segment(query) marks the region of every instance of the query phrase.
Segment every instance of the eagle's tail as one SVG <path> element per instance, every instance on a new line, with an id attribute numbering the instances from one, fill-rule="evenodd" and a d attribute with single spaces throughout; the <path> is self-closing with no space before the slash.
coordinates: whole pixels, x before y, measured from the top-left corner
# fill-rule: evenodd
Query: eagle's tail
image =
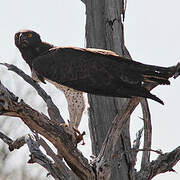
<path id="1" fill-rule="evenodd" d="M 158 102 L 163 105 L 164 105 L 164 103 L 161 99 L 154 95 L 150 93 L 149 94 L 147 97 L 148 98 Z"/>
<path id="2" fill-rule="evenodd" d="M 161 99 L 156 96 L 157 95 L 151 94 L 151 92 L 150 91 L 143 87 L 135 87 L 137 88 L 133 89 L 132 96 L 137 96 L 151 99 L 155 101 L 160 103 L 160 104 L 164 105 L 164 103 Z"/>
<path id="3" fill-rule="evenodd" d="M 156 82 L 160 84 L 165 84 L 169 85 L 170 84 L 169 77 L 173 76 L 173 72 L 175 69 L 175 67 L 171 67 L 165 68 L 167 67 L 162 67 L 150 65 L 144 65 L 144 67 L 143 67 L 141 72 L 142 72 L 143 81 L 146 82 Z"/>

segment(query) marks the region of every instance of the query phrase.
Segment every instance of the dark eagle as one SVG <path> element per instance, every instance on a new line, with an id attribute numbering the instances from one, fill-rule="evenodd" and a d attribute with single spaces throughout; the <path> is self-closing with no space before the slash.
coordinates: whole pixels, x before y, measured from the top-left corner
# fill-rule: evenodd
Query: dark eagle
<path id="1" fill-rule="evenodd" d="M 149 92 L 143 85 L 145 82 L 155 82 L 161 84 L 170 84 L 168 77 L 168 68 L 144 64 L 121 57 L 111 51 L 97 49 L 68 47 L 57 47 L 41 41 L 40 35 L 33 31 L 29 30 L 26 30 L 15 33 L 15 43 L 21 53 L 23 58 L 27 62 L 31 69 L 37 76 L 40 81 L 44 82 L 47 80 L 57 85 L 61 85 L 83 92 L 105 96 L 130 98 L 135 96 L 149 98 L 163 104 L 162 100 Z"/>

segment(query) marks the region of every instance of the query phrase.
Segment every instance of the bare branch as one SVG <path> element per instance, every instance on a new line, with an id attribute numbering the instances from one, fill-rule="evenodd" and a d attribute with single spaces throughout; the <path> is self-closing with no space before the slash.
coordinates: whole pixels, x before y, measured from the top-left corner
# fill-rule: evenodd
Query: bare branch
<path id="1" fill-rule="evenodd" d="M 133 142 L 133 146 L 132 151 L 133 149 L 132 153 L 133 159 L 132 158 L 133 164 L 133 168 L 136 164 L 138 151 L 136 150 L 138 150 L 140 146 L 140 142 L 144 128 L 141 128 L 136 134 L 136 138 Z"/>
<path id="2" fill-rule="evenodd" d="M 5 143 L 8 145 L 11 145 L 13 142 L 13 140 L 1 132 L 0 133 L 0 140 L 1 138 L 4 142 Z"/>
<path id="3" fill-rule="evenodd" d="M 149 108 L 148 104 L 147 99 L 144 99 L 144 97 L 141 101 L 142 110 L 143 114 L 144 128 L 144 145 L 143 149 L 151 149 L 151 142 L 152 136 L 152 132 L 151 117 Z M 141 167 L 142 168 L 146 168 L 150 161 L 150 151 L 144 151 L 142 156 Z"/>
<path id="4" fill-rule="evenodd" d="M 46 152 L 46 154 L 50 156 L 55 162 L 58 162 L 58 164 L 61 164 L 61 161 L 63 157 L 59 158 L 53 151 L 43 138 L 36 135 L 35 138 L 38 143 L 38 144 L 42 146 Z"/>
<path id="5" fill-rule="evenodd" d="M 160 155 L 157 159 L 157 160 L 151 162 L 151 166 L 153 169 L 153 175 L 152 177 L 156 176 L 155 175 L 169 171 L 173 171 L 174 172 L 173 168 L 180 159 L 180 146 L 178 147 L 172 151 L 168 153 L 163 154 L 165 155 Z"/>
<path id="6" fill-rule="evenodd" d="M 19 137 L 21 138 L 18 138 L 14 141 L 2 133 L 0 133 L 0 137 L 5 143 L 9 145 L 9 150 L 12 151 L 15 149 L 18 149 L 28 142 L 30 151 L 32 153 L 31 156 L 31 160 L 30 158 L 29 163 L 34 163 L 36 162 L 47 169 L 50 173 L 56 179 L 64 179 L 61 172 L 59 172 L 56 174 L 54 169 L 55 169 L 59 170 L 57 168 L 53 167 L 53 165 L 52 161 L 47 158 L 40 150 L 38 144 L 34 141 L 32 139 L 30 136 L 30 135 Z M 59 177 L 59 178 L 56 177 L 60 176 Z M 30 138 L 29 140 L 27 139 Z M 68 175 L 67 173 L 66 176 Z"/>
<path id="7" fill-rule="evenodd" d="M 46 138 L 53 144 L 62 155 L 66 162 L 76 175 L 85 180 L 88 179 L 94 179 L 95 177 L 94 172 L 89 164 L 87 159 L 80 153 L 76 147 L 76 140 L 74 136 L 73 135 L 72 131 L 70 131 L 68 127 L 65 127 L 59 123 L 49 120 L 48 117 L 41 113 L 41 114 L 33 109 L 22 101 L 18 102 L 18 98 L 12 93 L 9 91 L 0 83 L 0 115 L 12 116 L 15 117 L 20 117 L 23 121 L 30 129 L 34 130 L 45 137 Z"/>
<path id="8" fill-rule="evenodd" d="M 132 150 L 121 152 L 123 153 L 119 153 L 119 152 L 114 155 L 115 158 L 116 156 L 116 158 L 120 157 L 120 160 L 118 161 L 121 161 L 124 154 L 128 154 L 132 152 L 139 153 L 137 152 L 144 151 L 142 152 L 149 151 L 150 152 L 151 151 L 156 153 L 160 155 L 163 155 L 163 152 L 160 150 L 146 149 L 130 149 Z"/>
<path id="9" fill-rule="evenodd" d="M 64 123 L 65 123 L 63 119 L 60 114 L 59 110 L 53 102 L 50 96 L 41 88 L 39 84 L 34 81 L 31 77 L 27 75 L 21 70 L 15 66 L 11 64 L 4 63 L 0 63 L 0 64 L 5 66 L 9 69 L 8 70 L 12 71 L 16 73 L 20 76 L 28 83 L 35 88 L 38 93 L 46 103 L 48 108 L 48 113 L 51 119 L 57 122 Z"/>
<path id="10" fill-rule="evenodd" d="M 163 152 L 161 150 L 153 150 L 153 149 L 148 149 L 148 148 L 147 149 L 144 149 L 144 148 L 143 149 L 136 149 L 135 151 L 137 152 L 142 151 L 145 152 L 148 151 L 149 153 L 151 151 L 161 155 L 163 155 Z M 134 149 L 133 150 L 134 150 Z"/>
<path id="11" fill-rule="evenodd" d="M 175 172 L 175 170 L 173 170 L 173 166 L 177 165 L 176 164 L 180 159 L 180 146 L 179 146 L 171 152 L 163 154 L 160 155 L 157 159 L 158 160 L 153 161 L 149 164 L 148 168 L 144 168 L 139 171 L 136 175 L 136 179 L 138 180 L 142 180 L 146 179 L 149 180 L 153 178 L 155 176 L 161 173 L 164 173 L 170 171 Z"/>
<path id="12" fill-rule="evenodd" d="M 46 142 L 42 137 L 36 137 L 35 135 L 36 140 L 40 146 L 41 145 L 45 150 L 47 155 L 48 155 L 53 159 L 56 166 L 57 167 L 61 170 L 62 174 L 66 174 L 67 177 L 72 177 L 70 178 L 74 180 L 77 179 L 77 176 L 66 166 L 62 160 L 63 157 L 55 154 L 48 144 Z"/>
<path id="13" fill-rule="evenodd" d="M 48 146 L 48 149 L 46 146 L 46 152 L 51 152 L 47 155 L 52 155 L 56 158 L 52 158 L 55 160 L 55 163 L 54 163 L 42 153 L 37 142 L 34 141 L 32 136 L 28 135 L 18 138 L 14 141 L 2 133 L 0 131 L 0 137 L 5 143 L 9 145 L 9 150 L 12 151 L 15 149 L 18 149 L 27 143 L 30 151 L 31 153 L 29 163 L 37 163 L 44 167 L 46 169 L 47 169 L 50 174 L 56 179 L 64 179 L 69 180 L 71 176 L 71 180 L 74 180 L 78 178 L 73 174 L 71 170 L 69 170 L 63 162 L 54 154 L 53 155 L 53 151 L 50 151 L 50 148 L 45 141 L 42 140 L 42 138 L 41 138 L 41 142 L 42 142 Z M 45 147 L 44 145 L 43 147 Z"/>
<path id="14" fill-rule="evenodd" d="M 142 136 L 142 131 L 143 133 L 144 128 L 141 128 L 136 134 L 136 138 L 133 142 L 133 149 L 136 149 L 134 150 L 139 149 L 140 145 L 140 141 Z"/>
<path id="15" fill-rule="evenodd" d="M 34 141 L 32 136 L 28 135 L 29 136 L 26 136 L 25 140 L 28 146 L 31 153 L 30 157 L 30 161 L 29 159 L 28 163 L 37 163 L 39 164 L 47 170 L 54 178 L 54 179 L 61 180 L 59 179 L 65 180 L 69 180 L 68 175 L 69 174 L 65 171 L 61 171 L 63 170 L 61 168 L 57 168 L 53 162 L 47 157 L 43 154 L 39 148 L 39 147 L 38 143 L 35 140 Z"/>
<path id="16" fill-rule="evenodd" d="M 9 145 L 9 150 L 12 151 L 15 149 L 19 149 L 20 148 L 26 143 L 25 140 L 25 136 L 23 136 L 19 138 L 18 138 L 14 141 L 10 138 L 1 132 L 0 133 L 0 137 L 5 143 Z"/>

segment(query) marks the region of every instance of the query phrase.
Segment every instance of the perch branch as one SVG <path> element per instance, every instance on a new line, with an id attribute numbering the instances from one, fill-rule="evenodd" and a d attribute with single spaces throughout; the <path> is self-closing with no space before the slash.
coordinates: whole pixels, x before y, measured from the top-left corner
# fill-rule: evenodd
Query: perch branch
<path id="1" fill-rule="evenodd" d="M 144 99 L 144 97 L 141 101 L 142 110 L 143 114 L 144 130 L 144 145 L 143 149 L 151 149 L 151 144 L 152 134 L 152 130 L 151 119 L 150 110 L 148 104 L 147 99 Z M 150 151 L 144 151 L 142 157 L 141 164 L 141 168 L 146 168 L 150 161 Z"/>
<path id="2" fill-rule="evenodd" d="M 65 127 L 59 123 L 58 122 L 49 120 L 49 118 L 43 114 L 36 111 L 22 101 L 18 102 L 18 98 L 12 93 L 8 90 L 0 83 L 0 115 L 3 115 L 17 117 L 21 118 L 23 121 L 30 129 L 34 130 L 49 140 L 57 149 L 62 155 L 66 162 L 76 175 L 82 179 L 86 180 L 86 179 L 90 180 L 95 178 L 94 172 L 89 164 L 87 159 L 80 153 L 76 147 L 76 140 L 74 136 L 72 135 L 72 131 L 70 131 L 68 127 Z"/>

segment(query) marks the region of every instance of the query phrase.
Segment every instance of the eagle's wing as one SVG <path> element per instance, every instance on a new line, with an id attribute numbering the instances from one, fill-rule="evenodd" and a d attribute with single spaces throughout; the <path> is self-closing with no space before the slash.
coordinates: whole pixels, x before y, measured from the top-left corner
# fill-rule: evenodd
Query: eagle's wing
<path id="1" fill-rule="evenodd" d="M 38 74 L 46 78 L 61 84 L 72 88 L 81 91 L 94 94 L 109 96 L 125 97 L 140 96 L 144 97 L 153 98 L 151 94 L 145 89 L 141 85 L 144 79 L 146 74 L 150 76 L 152 74 L 151 70 L 156 71 L 158 75 L 161 74 L 159 70 L 154 69 L 155 66 L 146 65 L 123 58 L 110 51 L 98 50 L 94 49 L 72 48 L 64 48 L 54 48 L 50 50 L 45 54 L 33 60 L 33 67 Z"/>
<path id="2" fill-rule="evenodd" d="M 48 53 L 44 54 L 37 58 L 33 62 L 33 67 L 38 74 L 46 78 L 56 82 L 60 84 L 65 85 L 78 90 L 91 93 L 96 93 L 96 91 L 101 90 L 110 86 L 115 86 L 119 82 L 115 83 L 114 80 L 119 81 L 120 84 L 124 83 L 128 83 L 128 77 L 124 77 L 126 69 L 122 63 L 122 67 L 120 62 L 111 60 L 110 56 L 114 57 L 118 56 L 114 53 L 110 51 L 97 50 L 91 49 L 69 48 L 52 48 Z M 131 80 L 133 84 L 137 82 Z M 118 76 L 118 78 L 115 77 Z"/>

